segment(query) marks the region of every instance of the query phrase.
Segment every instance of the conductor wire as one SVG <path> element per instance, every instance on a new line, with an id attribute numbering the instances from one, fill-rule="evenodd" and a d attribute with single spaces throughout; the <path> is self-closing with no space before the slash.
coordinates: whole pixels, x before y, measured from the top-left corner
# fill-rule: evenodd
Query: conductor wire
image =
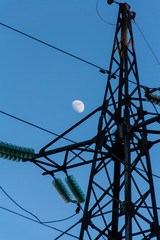
<path id="1" fill-rule="evenodd" d="M 13 201 L 13 197 L 12 199 L 7 192 L 0 186 L 0 188 L 5 195 L 16 205 L 22 210 L 26 212 L 27 213 L 28 213 L 38 220 L 38 222 L 41 222 L 38 217 L 34 215 L 34 214 L 20 206 L 14 199 Z"/>
<path id="2" fill-rule="evenodd" d="M 0 23 L 0 25 L 1 25 L 9 29 L 22 35 L 27 37 L 40 43 L 47 46 L 60 52 L 74 58 L 87 64 L 99 69 L 100 70 L 102 70 L 108 73 L 109 73 L 109 71 L 99 66 L 88 61 L 83 59 L 68 52 L 56 47 L 57 46 L 54 46 L 37 38 L 34 37 L 21 31 L 14 28 L 3 23 Z"/>
<path id="3" fill-rule="evenodd" d="M 27 121 L 17 117 L 5 112 L 0 110 L 0 114 L 1 112 L 2 114 L 12 118 L 19 121 L 29 125 L 38 129 L 46 132 L 50 134 L 54 135 L 58 137 L 59 135 L 51 131 L 41 127 L 35 124 L 31 123 Z M 76 142 L 65 137 L 61 137 L 64 139 L 73 143 L 77 143 Z"/>
<path id="4" fill-rule="evenodd" d="M 142 36 L 148 46 L 154 57 L 159 65 L 160 65 L 160 62 L 158 58 L 152 48 L 147 39 L 138 25 L 134 19 L 134 22 Z"/>
<path id="5" fill-rule="evenodd" d="M 36 222 L 38 220 L 39 223 L 44 224 L 55 223 L 65 221 L 72 218 L 79 213 L 79 211 L 75 211 L 77 212 L 68 217 L 61 219 L 57 220 L 45 221 L 40 221 L 38 217 L 29 211 L 25 209 L 16 202 L 4 189 L 0 186 L 0 188 L 7 197 L 16 205 L 22 210 L 31 215 L 35 218 L 36 218 Z"/>
<path id="6" fill-rule="evenodd" d="M 0 209 L 2 209 L 9 212 L 15 214 L 13 215 L 17 215 L 26 219 L 30 220 L 30 221 L 38 223 L 44 226 L 57 231 L 63 233 L 65 232 L 52 226 L 46 224 L 42 222 L 40 222 L 36 220 L 26 216 L 18 213 L 7 208 L 0 206 Z M 79 239 L 79 238 L 69 233 L 65 233 L 65 234 L 74 238 Z"/>
<path id="7" fill-rule="evenodd" d="M 0 110 L 0 114 L 1 113 L 17 120 L 32 126 L 39 129 L 54 135 L 59 136 L 61 136 L 57 134 L 43 128 L 31 123 L 24 120 L 16 117 L 12 115 L 7 113 Z M 73 141 L 70 139 L 63 137 L 62 138 L 71 142 L 75 143 L 77 142 Z M 160 179 L 160 176 L 152 173 L 152 177 L 153 176 Z M 137 167 L 135 168 L 141 171 L 145 171 Z"/>
<path id="8" fill-rule="evenodd" d="M 103 22 L 112 26 L 115 26 L 117 24 L 114 24 L 105 20 L 101 15 L 99 11 L 98 7 L 100 0 L 97 0 L 96 7 L 96 11 L 98 16 Z"/>

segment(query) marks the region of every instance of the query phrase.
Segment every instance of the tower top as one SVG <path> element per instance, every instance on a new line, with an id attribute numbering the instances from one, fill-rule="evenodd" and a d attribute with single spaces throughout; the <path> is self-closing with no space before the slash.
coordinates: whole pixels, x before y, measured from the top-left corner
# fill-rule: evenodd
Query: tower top
<path id="1" fill-rule="evenodd" d="M 107 0 L 108 4 L 112 4 L 114 1 L 115 0 Z"/>
<path id="2" fill-rule="evenodd" d="M 129 3 L 123 2 L 125 3 L 120 3 L 114 0 L 107 0 L 107 3 L 110 5 L 114 3 L 118 4 L 119 5 L 126 5 L 130 8 L 131 7 L 127 4 Z"/>
<path id="3" fill-rule="evenodd" d="M 127 10 L 130 10 L 130 5 L 129 4 L 125 2 L 126 3 L 118 3 L 117 1 L 111 0 L 107 0 L 107 2 L 110 6 L 112 3 L 115 3 L 119 5 L 120 6 L 125 6 Z M 130 14 L 132 20 L 134 20 L 135 16 L 136 18 L 136 13 L 134 11 L 130 12 L 131 16 Z"/>

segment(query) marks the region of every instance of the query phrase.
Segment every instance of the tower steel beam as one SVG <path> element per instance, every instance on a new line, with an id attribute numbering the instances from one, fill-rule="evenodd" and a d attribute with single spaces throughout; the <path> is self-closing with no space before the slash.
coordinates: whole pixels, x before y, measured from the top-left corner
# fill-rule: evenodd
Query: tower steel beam
<path id="1" fill-rule="evenodd" d="M 74 225 L 79 226 L 79 239 L 84 240 L 91 239 L 126 240 L 155 239 L 160 240 L 160 232 L 155 193 L 152 174 L 150 154 L 149 152 L 153 145 L 159 142 L 159 138 L 153 142 L 148 140 L 148 134 L 159 134 L 159 130 L 155 129 L 155 124 L 160 118 L 159 114 L 153 117 L 153 113 L 144 110 L 144 99 L 141 95 L 141 86 L 139 82 L 136 57 L 132 29 L 132 20 L 135 16 L 127 3 L 119 4 L 119 10 L 114 40 L 110 64 L 110 68 L 102 106 L 94 111 L 59 137 L 55 139 L 44 147 L 34 159 L 30 160 L 44 171 L 44 175 L 48 174 L 54 177 L 59 172 L 63 172 L 67 175 L 69 170 L 76 168 L 83 167 L 91 165 L 85 203 L 82 215 L 79 219 L 79 221 L 55 239 L 65 239 L 65 232 L 74 233 Z M 98 133 L 90 139 L 57 148 L 53 146 L 63 137 L 75 128 L 78 127 L 85 122 L 95 114 L 99 114 Z M 63 161 L 61 162 L 56 158 L 56 154 L 63 154 Z M 119 76 L 116 79 L 112 76 Z M 147 128 L 149 124 L 150 129 Z"/>

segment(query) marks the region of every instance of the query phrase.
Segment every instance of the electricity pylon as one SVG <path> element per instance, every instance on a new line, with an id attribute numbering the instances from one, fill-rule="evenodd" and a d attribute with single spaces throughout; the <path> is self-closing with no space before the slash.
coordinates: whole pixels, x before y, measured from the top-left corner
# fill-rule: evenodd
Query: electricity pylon
<path id="1" fill-rule="evenodd" d="M 44 175 L 49 174 L 58 182 L 55 177 L 56 173 L 62 171 L 68 176 L 68 171 L 81 166 L 91 165 L 88 187 L 82 218 L 76 223 L 55 239 L 72 239 L 73 229 L 79 225 L 79 240 L 95 240 L 99 239 L 118 240 L 124 239 L 129 240 L 155 239 L 160 240 L 160 231 L 151 166 L 150 155 L 149 151 L 153 145 L 159 141 L 148 141 L 148 134 L 158 134 L 160 131 L 154 129 L 154 124 L 160 119 L 159 115 L 146 111 L 143 107 L 145 99 L 141 96 L 141 92 L 144 88 L 139 81 L 132 29 L 132 20 L 134 20 L 135 13 L 130 11 L 128 4 L 119 4 L 119 10 L 110 65 L 106 89 L 102 106 L 98 108 L 79 122 L 41 149 L 40 153 L 36 155 L 34 159 L 29 160 L 44 170 Z M 97 135 L 90 139 L 77 143 L 73 142 L 69 145 L 62 146 L 58 148 L 54 148 L 54 144 L 66 137 L 67 134 L 96 114 L 100 113 Z M 63 161 L 55 160 L 58 154 L 63 155 Z M 65 191 L 61 186 L 60 182 L 56 187 L 61 189 L 62 196 Z M 65 235 L 70 233 L 70 237 Z M 69 197 L 67 201 L 71 201 Z"/>

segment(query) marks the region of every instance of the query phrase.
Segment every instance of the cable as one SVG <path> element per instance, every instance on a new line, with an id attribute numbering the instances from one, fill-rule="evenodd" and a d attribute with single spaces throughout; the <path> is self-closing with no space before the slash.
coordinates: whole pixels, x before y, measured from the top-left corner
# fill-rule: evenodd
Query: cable
<path id="1" fill-rule="evenodd" d="M 59 232 L 63 233 L 65 232 L 52 226 L 50 226 L 42 222 L 40 222 L 34 219 L 30 218 L 26 216 L 13 211 L 9 209 L 5 208 L 1 206 L 0 205 L 0 209 L 2 209 L 9 212 L 24 218 L 29 220 L 40 224 L 46 227 L 50 228 Z M 67 233 L 64 233 L 67 235 L 73 237 L 77 239 L 79 239 L 79 238 L 71 234 Z"/>
<path id="2" fill-rule="evenodd" d="M 4 112 L 0 110 L 0 114 L 1 113 L 17 120 L 32 126 L 39 129 L 49 133 L 56 136 L 60 136 L 59 135 L 55 133 L 45 129 L 29 122 L 22 119 L 14 116 L 5 112 Z M 77 143 L 76 142 L 64 137 L 62 138 L 73 143 Z M 152 176 L 153 176 L 160 179 L 160 176 L 156 175 L 157 174 L 152 174 Z M 139 168 L 136 169 L 143 171 L 144 173 L 145 171 Z"/>
<path id="3" fill-rule="evenodd" d="M 74 213 L 74 214 L 66 218 L 58 220 L 49 221 L 45 222 L 40 222 L 43 224 L 55 223 L 65 221 L 72 218 L 76 215 L 78 214 L 76 213 Z"/>
<path id="4" fill-rule="evenodd" d="M 136 207 L 142 208 L 155 209 L 153 207 L 149 206 L 143 206 L 133 205 Z M 156 210 L 160 210 L 160 207 L 156 207 Z"/>
<path id="5" fill-rule="evenodd" d="M 0 188 L 7 197 L 17 206 L 22 210 L 28 213 L 38 220 L 38 222 L 41 222 L 38 217 L 34 215 L 34 214 L 20 206 L 14 199 L 13 201 L 13 197 L 12 199 L 7 192 L 0 186 Z"/>
<path id="6" fill-rule="evenodd" d="M 72 218 L 73 217 L 80 212 L 76 210 L 76 213 L 75 213 L 70 216 L 69 217 L 58 220 L 47 221 L 43 222 L 45 221 L 40 221 L 38 217 L 29 211 L 20 206 L 15 200 L 14 201 L 12 197 L 11 199 L 11 197 L 0 185 L 0 188 L 7 197 L 16 205 L 22 210 L 28 213 L 38 220 L 38 222 L 42 223 L 43 224 L 53 223 L 65 221 Z"/>
<path id="7" fill-rule="evenodd" d="M 159 114 L 157 109 L 154 103 L 150 101 L 150 102 L 154 108 L 157 115 Z"/>
<path id="8" fill-rule="evenodd" d="M 61 136 L 53 132 L 39 126 L 29 122 L 20 118 L 14 116 L 10 114 L 0 110 L 0 114 L 1 113 L 12 118 L 22 122 L 29 125 L 41 130 L 56 136 Z M 65 137 L 61 137 L 64 139 L 73 143 L 77 143 L 76 142 Z"/>
<path id="9" fill-rule="evenodd" d="M 148 46 L 152 53 L 158 64 L 160 65 L 160 62 L 156 55 L 151 46 L 146 38 L 138 25 L 134 19 L 134 22 L 142 36 Z"/>
<path id="10" fill-rule="evenodd" d="M 146 171 L 138 167 L 135 167 L 135 169 L 139 170 L 146 173 Z M 154 177 L 159 178 L 160 180 L 160 176 L 152 173 L 151 175 Z"/>
<path id="11" fill-rule="evenodd" d="M 21 31 L 7 25 L 3 23 L 0 23 L 0 25 L 1 25 L 20 34 L 27 37 L 40 43 L 56 50 L 69 56 L 74 58 L 87 64 L 99 69 L 99 70 L 103 70 L 105 72 L 109 73 L 109 71 L 99 66 L 88 61 L 74 55 L 61 49 L 54 46 L 50 44 L 39 39 L 32 36 Z"/>
<path id="12" fill-rule="evenodd" d="M 98 5 L 100 0 L 97 0 L 96 7 L 96 11 L 99 18 L 105 23 L 110 25 L 115 26 L 116 24 L 111 23 L 105 20 L 100 14 L 98 9 Z"/>

